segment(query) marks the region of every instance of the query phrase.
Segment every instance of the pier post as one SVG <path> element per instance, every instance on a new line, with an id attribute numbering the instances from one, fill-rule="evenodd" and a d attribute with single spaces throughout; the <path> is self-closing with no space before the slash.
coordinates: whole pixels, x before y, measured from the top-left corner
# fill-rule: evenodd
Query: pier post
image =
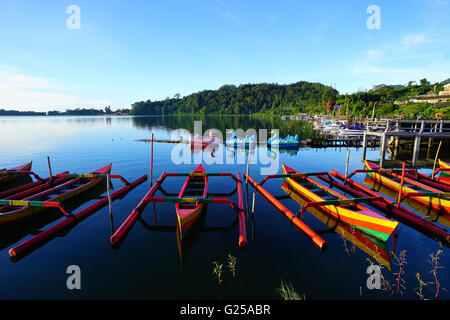
<path id="1" fill-rule="evenodd" d="M 418 135 L 415 137 L 413 153 L 412 164 L 414 168 L 417 164 L 419 156 L 420 149 L 421 137 L 422 136 Z"/>
<path id="2" fill-rule="evenodd" d="M 429 159 L 430 157 L 431 151 L 433 144 L 433 139 L 431 136 L 428 141 L 427 155 L 426 158 Z"/>
<path id="3" fill-rule="evenodd" d="M 381 137 L 380 156 L 380 166 L 383 167 L 384 163 L 385 156 L 386 150 L 387 134 L 385 133 L 383 133 Z"/>
<path id="4" fill-rule="evenodd" d="M 364 162 L 366 158 L 366 154 L 368 138 L 367 137 L 367 132 L 364 132 L 363 137 L 363 144 L 362 148 L 363 146 L 362 155 L 362 162 Z"/>
<path id="5" fill-rule="evenodd" d="M 395 136 L 394 149 L 394 160 L 398 159 L 397 158 L 399 145 L 399 138 L 400 138 L 398 135 L 396 138 Z"/>

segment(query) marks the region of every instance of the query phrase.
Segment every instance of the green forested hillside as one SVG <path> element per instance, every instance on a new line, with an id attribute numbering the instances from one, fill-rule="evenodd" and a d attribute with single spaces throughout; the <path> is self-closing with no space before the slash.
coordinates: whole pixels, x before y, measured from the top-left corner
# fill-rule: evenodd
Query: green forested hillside
<path id="1" fill-rule="evenodd" d="M 358 92 L 348 95 L 339 95 L 339 92 L 332 88 L 319 83 L 299 82 L 287 85 L 271 84 L 246 84 L 238 86 L 226 85 L 217 90 L 207 90 L 191 94 L 181 98 L 178 94 L 173 98 L 167 98 L 161 101 L 143 101 L 132 104 L 131 114 L 137 115 L 184 114 L 292 114 L 303 112 L 312 114 L 325 113 L 332 113 L 335 109 L 334 105 L 341 105 L 346 112 L 348 103 L 349 116 L 371 116 L 375 104 L 375 116 L 402 116 L 406 118 L 413 118 L 419 115 L 430 118 L 438 113 L 447 114 L 450 108 L 423 103 L 408 103 L 408 97 L 439 92 L 447 81 L 431 84 L 426 78 L 419 81 L 410 81 L 406 86 L 395 86 L 381 85 L 371 90 Z M 404 101 L 403 104 L 394 104 L 395 101 Z"/>
<path id="2" fill-rule="evenodd" d="M 306 110 L 315 106 L 325 104 L 331 100 L 335 100 L 338 94 L 336 90 L 330 87 L 318 83 L 299 82 L 287 85 L 269 84 L 246 84 L 238 86 L 226 85 L 217 90 L 208 90 L 194 93 L 182 98 L 175 97 L 161 101 L 151 101 L 149 100 L 133 103 L 131 113 L 135 115 L 182 114 L 243 114 L 266 113 L 288 113 L 293 111 Z"/>

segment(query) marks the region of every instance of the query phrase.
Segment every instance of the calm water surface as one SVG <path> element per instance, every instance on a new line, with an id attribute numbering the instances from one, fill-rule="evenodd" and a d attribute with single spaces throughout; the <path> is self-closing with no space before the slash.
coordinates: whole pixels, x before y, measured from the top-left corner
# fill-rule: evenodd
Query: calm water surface
<path id="1" fill-rule="evenodd" d="M 2 232 L 0 242 L 0 299 L 94 299 L 98 298 L 147 299 L 280 299 L 277 291 L 282 281 L 291 282 L 294 288 L 308 299 L 418 299 L 416 272 L 427 282 L 434 282 L 430 256 L 440 248 L 440 244 L 401 223 L 395 250 L 397 257 L 402 250 L 406 250 L 405 281 L 401 296 L 391 295 L 382 290 L 368 290 L 366 269 L 375 259 L 333 231 L 308 212 L 303 215 L 303 221 L 323 236 L 330 248 L 322 253 L 261 197 L 257 193 L 254 218 L 247 221 L 248 246 L 245 250 L 238 249 L 238 226 L 235 212 L 229 207 L 216 204 L 209 205 L 203 223 L 187 236 L 183 262 L 179 258 L 175 233 L 176 217 L 174 204 L 149 205 L 119 248 L 114 251 L 110 243 L 111 230 L 119 226 L 148 191 L 150 184 L 149 179 L 123 198 L 113 202 L 113 221 L 106 206 L 65 234 L 51 241 L 17 262 L 9 260 L 8 249 L 64 218 L 40 218 L 30 226 Z M 10 168 L 33 160 L 33 171 L 44 177 L 48 177 L 47 156 L 51 159 L 52 173 L 68 171 L 76 173 L 87 173 L 112 162 L 112 173 L 122 175 L 130 181 L 150 172 L 150 144 L 135 140 L 149 138 L 153 132 L 156 139 L 169 139 L 179 136 L 171 133 L 180 128 L 193 132 L 195 117 L 0 117 L 0 168 Z M 214 153 L 191 154 L 186 147 L 180 152 L 186 152 L 189 164 L 175 164 L 172 155 L 174 144 L 155 143 L 153 180 L 163 172 L 191 172 L 197 165 L 192 162 L 201 158 L 207 172 L 245 172 L 246 150 L 228 150 L 221 145 Z M 336 170 L 344 174 L 347 150 L 302 148 L 298 150 L 273 152 L 262 147 L 252 152 L 252 160 L 258 162 L 272 158 L 278 165 L 280 174 L 282 162 L 304 172 Z M 282 135 L 297 134 L 304 140 L 312 135 L 311 127 L 300 122 L 242 117 L 207 117 L 201 119 L 203 130 L 216 128 L 224 132 L 230 128 L 280 129 Z M 448 300 L 450 286 L 448 268 L 450 264 L 448 249 L 444 247 L 439 262 L 445 269 L 437 269 L 441 288 L 439 298 Z M 68 290 L 66 286 L 66 270 L 69 265 L 80 265 L 82 276 L 82 290 Z M 227 193 L 234 190 L 234 183 L 230 178 L 211 177 L 209 192 L 214 193 Z M 185 178 L 169 178 L 163 186 L 166 193 L 177 193 Z M 351 148 L 350 171 L 362 168 L 360 149 Z M 384 278 L 394 285 L 398 267 L 394 258 L 389 261 L 392 271 L 382 268 Z M 213 261 L 224 263 L 223 282 L 219 287 L 213 273 Z M 266 188 L 275 195 L 284 195 L 279 179 L 267 183 Z M 78 210 L 91 204 L 105 190 L 99 189 L 96 194 L 78 200 L 82 203 Z M 251 164 L 250 173 L 258 182 L 262 179 L 261 168 L 269 165 Z M 235 279 L 227 267 L 227 258 L 229 254 L 237 258 Z M 426 298 L 433 298 L 436 285 L 429 284 L 423 291 Z M 291 199 L 282 202 L 295 213 L 301 206 Z M 378 160 L 379 150 L 368 150 L 368 159 Z M 254 190 L 250 187 L 247 192 L 250 205 Z M 121 181 L 112 181 L 116 190 L 122 186 Z M 393 242 L 392 237 L 387 244 L 388 250 L 392 250 Z M 362 183 L 363 175 L 354 178 Z M 237 203 L 237 194 L 230 197 Z"/>

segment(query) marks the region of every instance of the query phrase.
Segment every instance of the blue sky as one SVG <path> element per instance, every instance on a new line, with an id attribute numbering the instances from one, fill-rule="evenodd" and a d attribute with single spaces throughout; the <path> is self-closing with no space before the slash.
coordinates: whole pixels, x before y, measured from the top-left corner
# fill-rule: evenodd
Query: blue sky
<path id="1" fill-rule="evenodd" d="M 2 45 L 0 51 L 0 109 L 42 110 L 111 105 L 113 109 L 128 107 L 134 102 L 147 99 L 159 100 L 179 93 L 183 96 L 206 89 L 216 89 L 225 84 L 260 83 L 264 82 L 286 84 L 303 80 L 331 85 L 341 93 L 350 93 L 382 83 L 391 84 L 404 84 L 411 80 L 427 79 L 434 82 L 450 78 L 450 0 L 399 0 L 393 1 L 367 0 L 287 0 L 273 1 L 241 0 L 91 1 L 18 1 L 0 0 L 0 34 Z M 371 4 L 380 7 L 381 29 L 369 29 L 366 23 L 370 16 L 366 10 Z M 80 7 L 80 29 L 68 29 L 66 23 L 71 14 L 65 13 L 70 4 Z"/>

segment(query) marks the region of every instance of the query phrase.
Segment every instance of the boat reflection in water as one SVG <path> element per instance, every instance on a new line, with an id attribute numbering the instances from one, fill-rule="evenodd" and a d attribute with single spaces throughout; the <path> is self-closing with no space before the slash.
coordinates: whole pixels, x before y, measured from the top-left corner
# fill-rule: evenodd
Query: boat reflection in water
<path id="1" fill-rule="evenodd" d="M 328 226 L 332 230 L 338 234 L 343 238 L 351 242 L 357 247 L 378 261 L 382 265 L 386 267 L 391 272 L 391 265 L 389 253 L 387 246 L 387 243 L 351 226 L 350 225 L 339 221 L 334 217 L 325 213 L 317 208 L 310 207 L 306 210 L 309 212 L 319 220 Z M 308 202 L 296 192 L 287 184 L 283 182 L 281 187 L 290 197 L 303 206 Z"/>

